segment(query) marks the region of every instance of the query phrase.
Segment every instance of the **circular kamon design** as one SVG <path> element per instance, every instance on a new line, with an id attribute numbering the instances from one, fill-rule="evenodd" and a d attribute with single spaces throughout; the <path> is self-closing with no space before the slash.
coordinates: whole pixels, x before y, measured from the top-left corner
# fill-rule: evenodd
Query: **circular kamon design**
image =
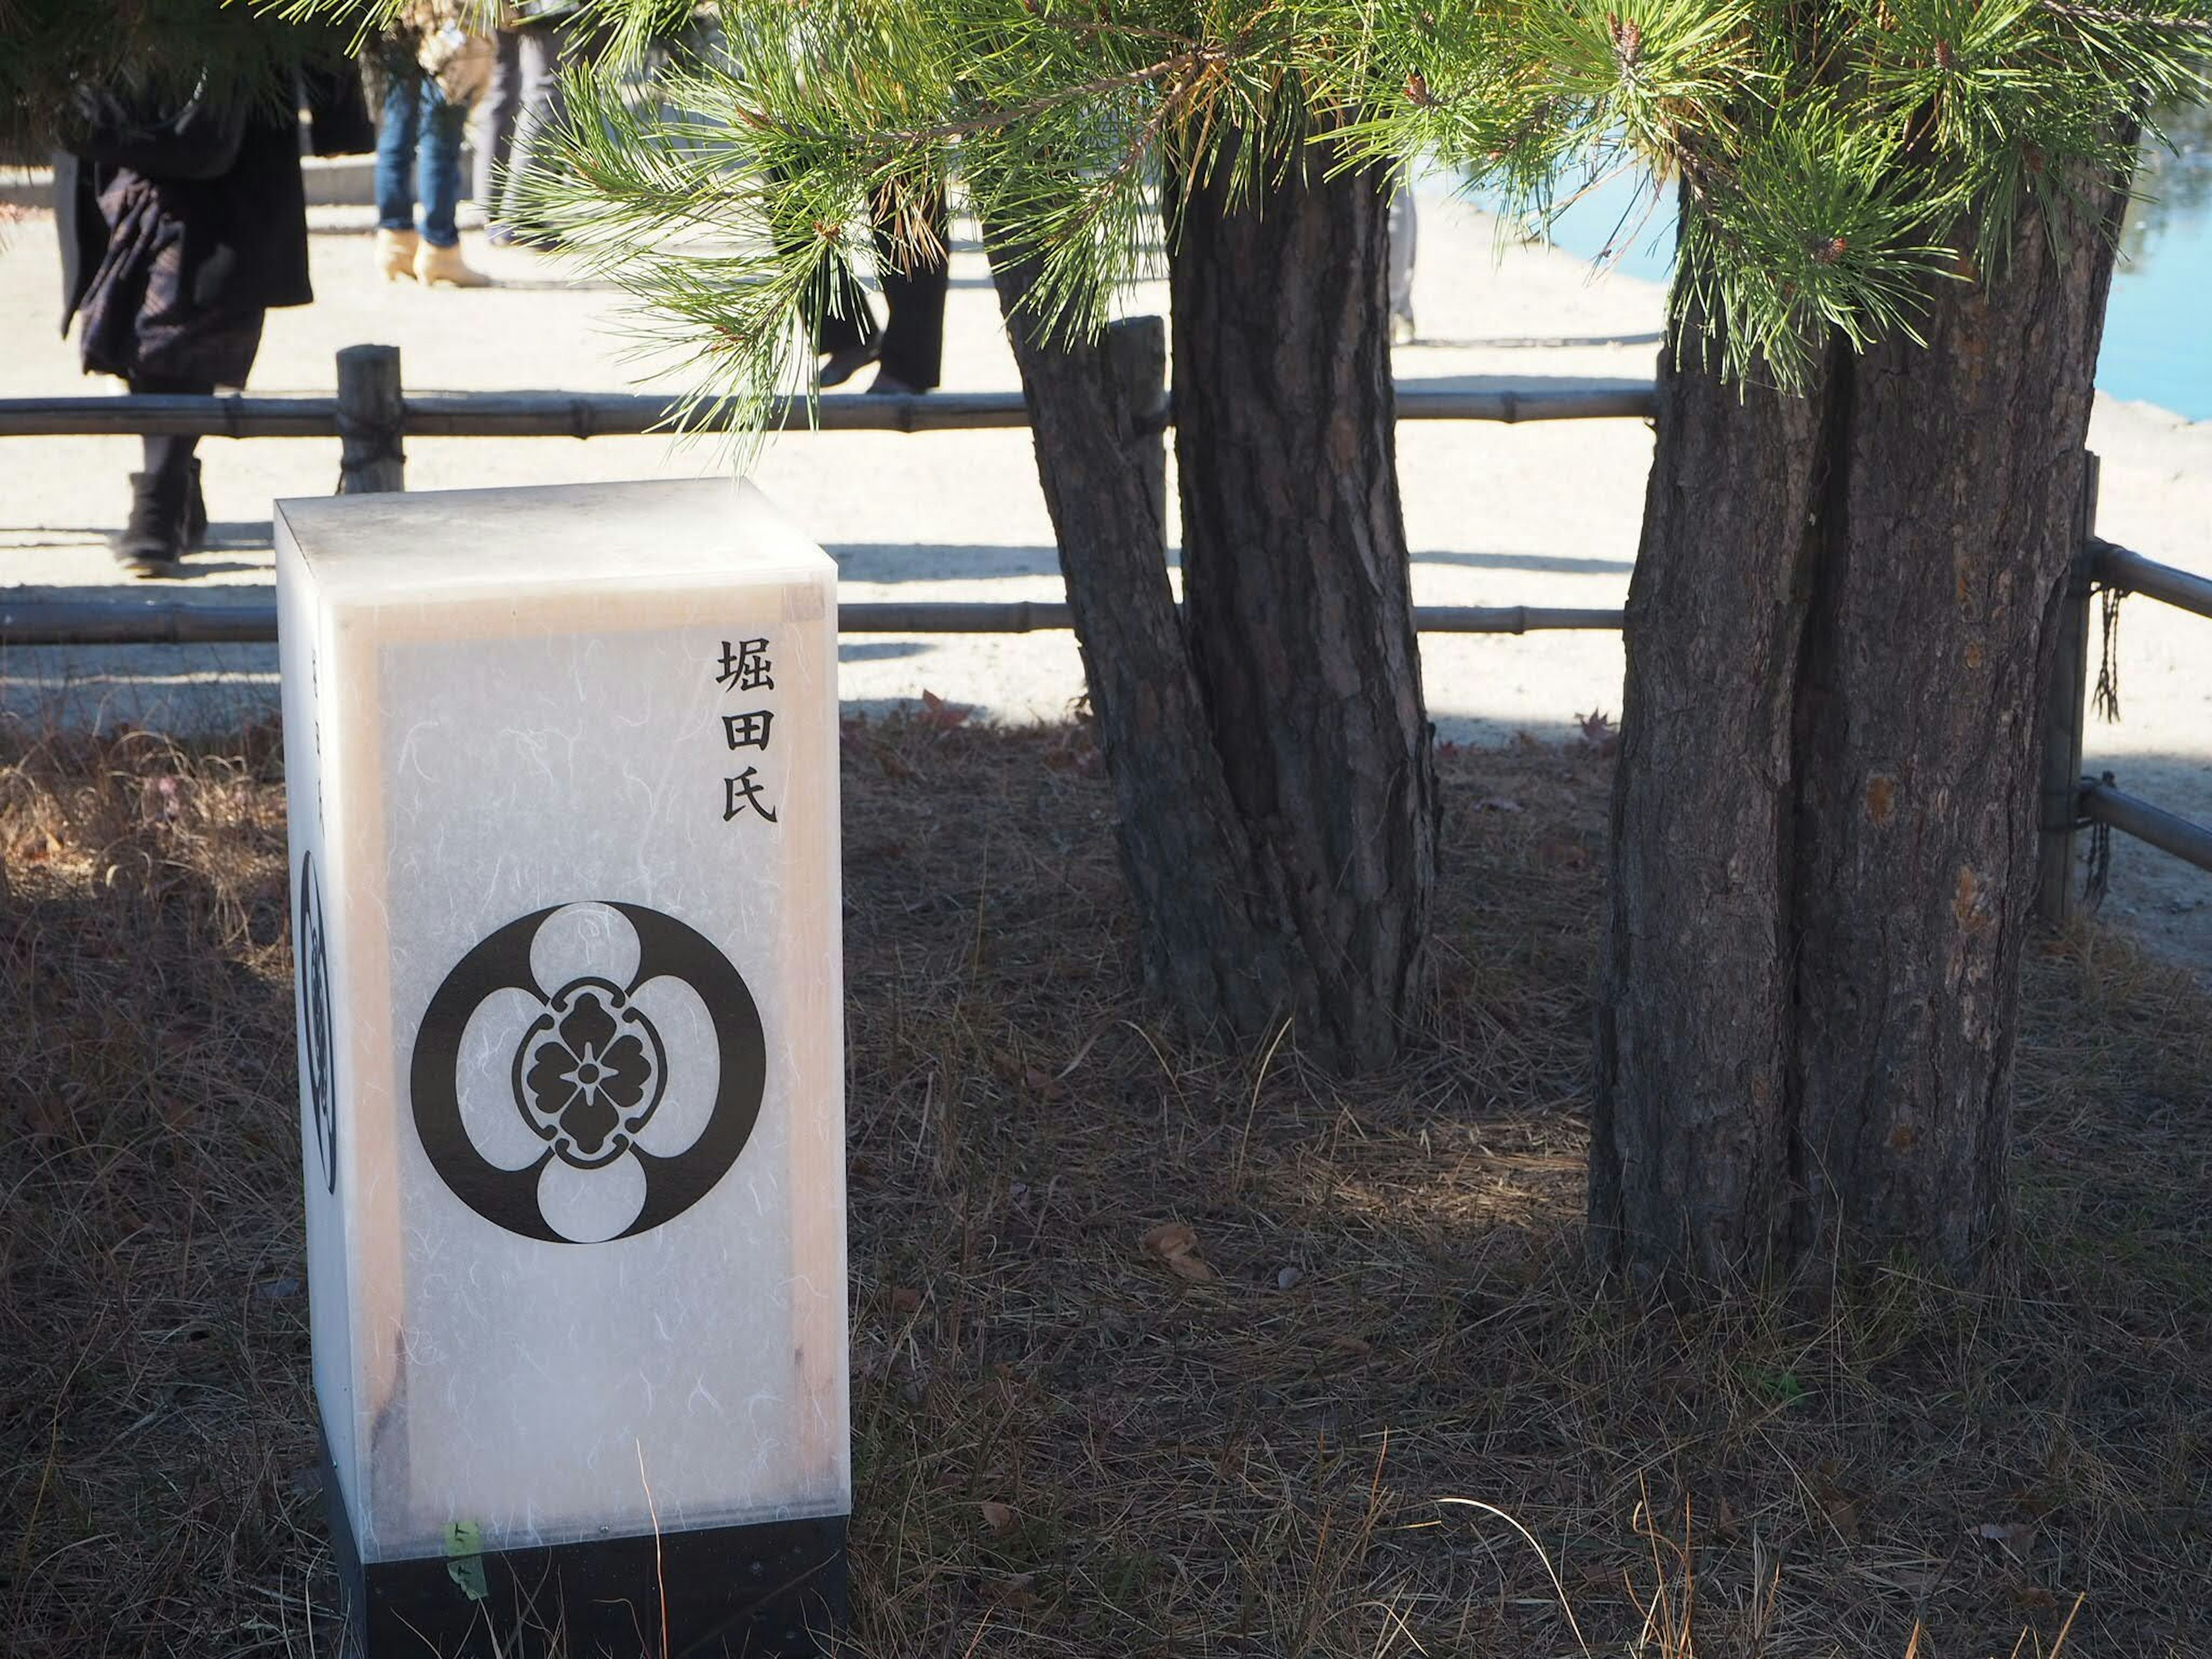
<path id="1" fill-rule="evenodd" d="M 734 1165 L 757 1121 L 764 1088 L 766 1046 L 757 1004 L 738 971 L 708 939 L 678 920 L 641 906 L 592 901 L 540 909 L 498 928 L 461 957 L 431 998 L 415 1042 L 410 1073 L 413 1116 L 422 1147 L 443 1182 L 476 1214 L 513 1233 L 550 1243 L 589 1243 L 635 1237 L 674 1219 L 710 1193 Z"/>
<path id="2" fill-rule="evenodd" d="M 307 1108 L 325 1191 L 335 1194 L 337 1165 L 336 1060 L 325 913 L 312 850 L 303 854 L 295 909 L 295 947 L 300 1042 Z"/>

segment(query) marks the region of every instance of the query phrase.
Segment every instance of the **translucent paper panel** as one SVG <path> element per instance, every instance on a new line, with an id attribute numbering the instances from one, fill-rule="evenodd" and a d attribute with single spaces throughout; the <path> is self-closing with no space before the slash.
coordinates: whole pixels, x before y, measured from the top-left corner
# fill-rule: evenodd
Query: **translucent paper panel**
<path id="1" fill-rule="evenodd" d="M 473 1522 L 489 1548 L 836 1512 L 848 1507 L 833 569 L 747 487 L 708 482 L 282 503 L 279 574 L 291 757 L 295 876 L 319 867 L 331 1000 L 333 1174 L 319 1193 L 315 1108 L 303 1107 L 319 1393 L 346 1498 L 367 1559 L 442 1554 L 451 1523 Z M 303 1097 L 314 1089 L 314 994 L 302 992 Z"/>

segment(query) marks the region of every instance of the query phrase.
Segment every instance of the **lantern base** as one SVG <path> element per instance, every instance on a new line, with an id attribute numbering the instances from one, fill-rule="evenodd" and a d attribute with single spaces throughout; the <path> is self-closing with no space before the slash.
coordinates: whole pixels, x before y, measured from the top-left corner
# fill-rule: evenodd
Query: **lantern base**
<path id="1" fill-rule="evenodd" d="M 323 1468 L 327 1518 L 352 1652 L 374 1659 L 404 1655 L 464 1659 L 532 1659 L 538 1656 L 646 1655 L 657 1659 L 817 1659 L 846 1621 L 846 1517 L 842 1516 L 590 1540 L 474 1556 L 479 1571 L 446 1558 L 362 1563 L 334 1468 L 325 1453 Z"/>

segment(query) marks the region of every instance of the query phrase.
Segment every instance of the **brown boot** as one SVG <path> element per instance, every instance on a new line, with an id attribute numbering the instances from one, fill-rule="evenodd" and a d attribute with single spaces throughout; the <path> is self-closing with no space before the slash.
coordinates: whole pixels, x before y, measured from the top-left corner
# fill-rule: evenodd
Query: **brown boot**
<path id="1" fill-rule="evenodd" d="M 415 279 L 421 240 L 416 231 L 379 228 L 376 237 L 376 257 L 379 273 L 388 282 Z"/>
<path id="2" fill-rule="evenodd" d="M 459 288 L 480 288 L 492 285 L 492 278 L 466 264 L 459 246 L 442 247 L 423 240 L 416 252 L 413 269 L 416 280 L 425 286 L 446 285 Z"/>

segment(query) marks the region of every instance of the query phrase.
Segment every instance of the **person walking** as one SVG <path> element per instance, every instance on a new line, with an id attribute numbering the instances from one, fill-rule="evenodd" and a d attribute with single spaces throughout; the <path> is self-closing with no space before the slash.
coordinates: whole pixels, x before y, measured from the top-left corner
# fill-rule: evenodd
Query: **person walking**
<path id="1" fill-rule="evenodd" d="M 457 214 L 461 191 L 460 149 L 470 104 L 489 77 L 495 51 L 487 37 L 470 33 L 465 0 L 426 0 L 381 37 L 377 50 L 385 82 L 374 173 L 379 223 L 376 243 L 378 269 L 387 281 L 414 280 L 423 286 L 488 287 L 491 278 L 468 264 L 460 250 Z"/>
<path id="2" fill-rule="evenodd" d="M 566 112 L 560 76 L 577 47 L 573 21 L 582 9 L 584 0 L 513 0 L 504 11 L 512 22 L 497 32 L 495 58 L 477 127 L 473 196 L 486 216 L 488 241 L 497 247 L 520 242 L 543 246 L 552 244 L 550 234 L 525 222 L 519 182 L 544 161 L 549 142 Z"/>
<path id="3" fill-rule="evenodd" d="M 503 23 L 494 33 L 494 60 L 486 88 L 471 113 L 471 137 L 474 168 L 470 194 L 484 215 L 487 240 L 492 246 L 506 246 L 511 240 L 499 216 L 501 185 L 511 159 L 515 126 L 522 100 L 521 33 Z"/>
<path id="4" fill-rule="evenodd" d="M 258 349 L 266 310 L 311 302 L 306 211 L 295 99 L 219 102 L 195 95 L 181 109 L 153 107 L 148 95 L 82 88 L 52 177 L 64 281 L 63 331 L 77 318 L 84 372 L 122 376 L 132 395 L 204 395 L 244 385 Z M 142 578 L 183 574 L 180 560 L 203 545 L 208 522 L 193 434 L 144 435 L 141 471 L 132 473 L 129 520 L 112 544 L 118 562 Z"/>
<path id="5" fill-rule="evenodd" d="M 864 288 L 844 261 L 828 252 L 808 293 L 805 313 L 820 359 L 819 386 L 824 390 L 842 383 L 871 362 L 878 364 L 869 396 L 919 395 L 940 384 L 945 312 L 949 284 L 949 212 L 941 184 L 921 206 L 937 253 L 904 258 L 892 233 L 896 205 L 888 191 L 878 191 L 871 202 L 878 281 L 885 299 L 888 321 L 879 327 Z"/>
<path id="6" fill-rule="evenodd" d="M 1387 220 L 1389 310 L 1391 344 L 1413 344 L 1417 337 L 1412 296 L 1418 234 L 1418 221 L 1412 181 L 1406 169 L 1395 172 Z"/>

